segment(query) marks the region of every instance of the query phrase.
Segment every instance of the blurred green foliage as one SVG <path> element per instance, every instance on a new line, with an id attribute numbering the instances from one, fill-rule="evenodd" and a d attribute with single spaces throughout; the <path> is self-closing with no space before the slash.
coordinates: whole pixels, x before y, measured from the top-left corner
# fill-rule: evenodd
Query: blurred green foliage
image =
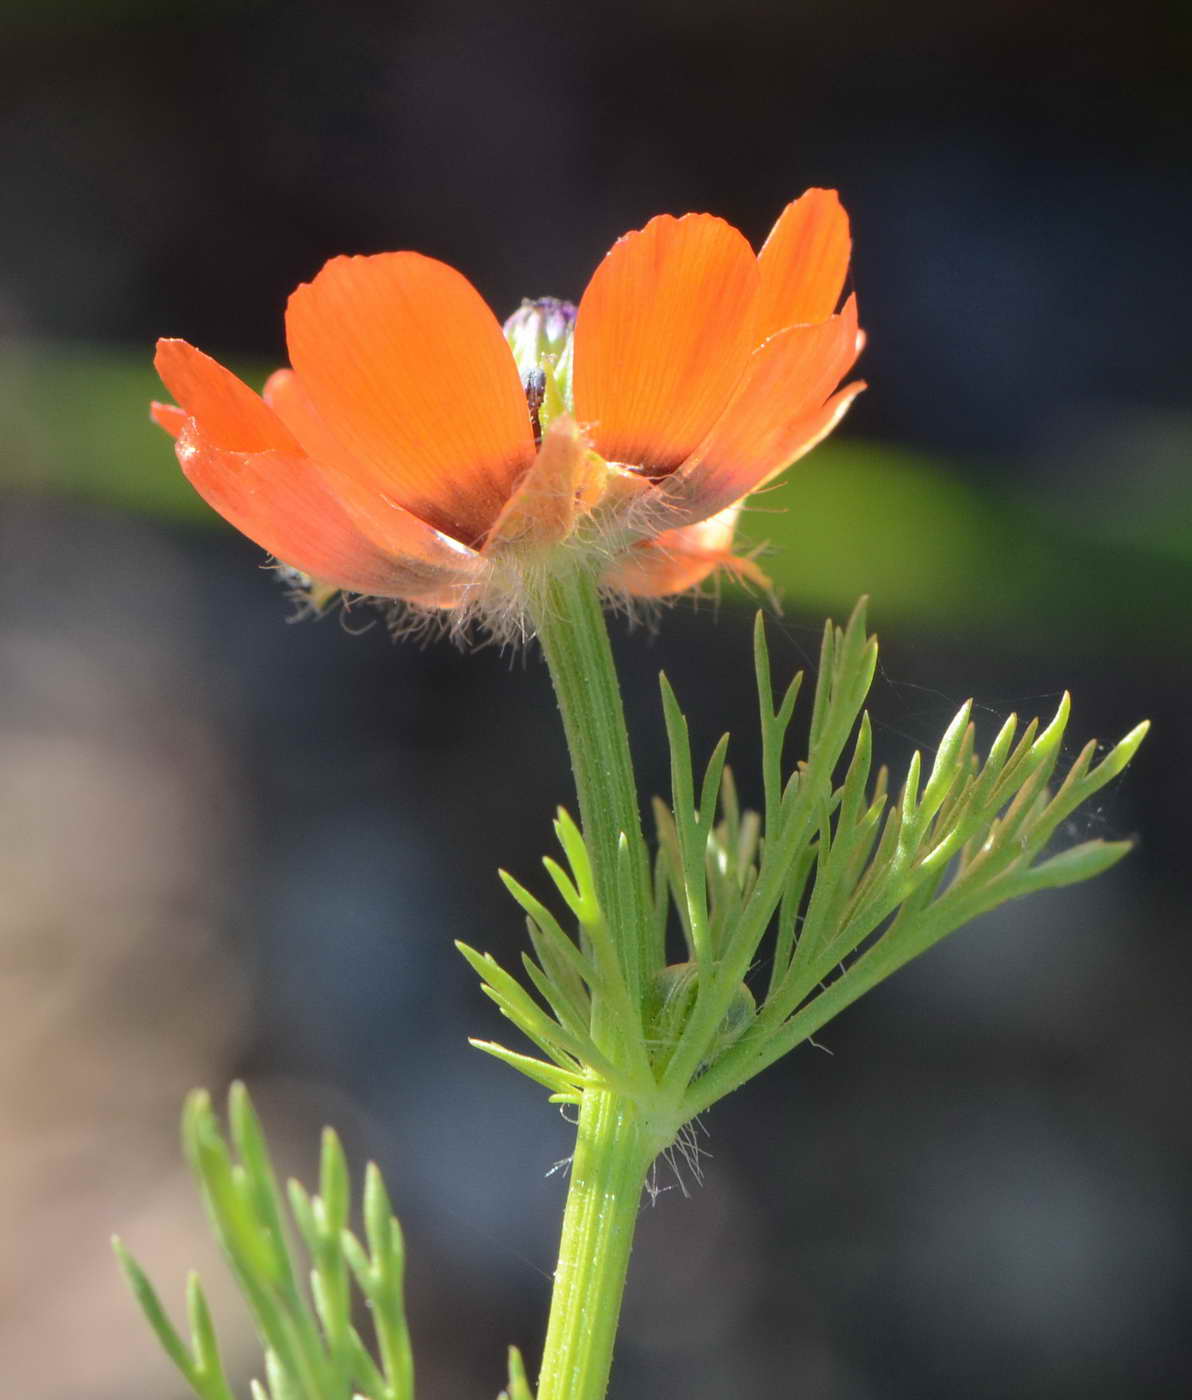
<path id="1" fill-rule="evenodd" d="M 880 599 L 883 616 L 1013 635 L 1017 644 L 1041 644 L 1058 629 L 1070 631 L 1073 648 L 1102 647 L 1109 633 L 1129 649 L 1182 642 L 1192 578 L 1192 473 L 1175 508 L 1143 513 L 1131 505 L 1127 483 L 1123 483 L 1121 512 L 1110 523 L 1091 527 L 1010 490 L 995 494 L 978 490 L 946 462 L 845 436 L 825 443 L 772 489 L 755 496 L 740 533 L 744 542 L 766 542 L 760 561 L 781 597 L 809 611 L 845 611 L 862 592 Z M 0 455 L 0 489 L 53 493 L 176 520 L 219 525 L 176 468 L 166 436 L 147 419 L 147 404 L 154 397 L 166 397 L 151 368 L 149 351 L 13 342 L 0 350 L 0 420 L 6 425 Z M 249 383 L 261 383 L 269 367 L 238 364 Z"/>

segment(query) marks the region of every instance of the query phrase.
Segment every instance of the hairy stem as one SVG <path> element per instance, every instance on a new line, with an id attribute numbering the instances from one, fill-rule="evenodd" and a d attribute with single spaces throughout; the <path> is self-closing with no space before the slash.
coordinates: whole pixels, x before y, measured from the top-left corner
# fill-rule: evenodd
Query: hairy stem
<path id="1" fill-rule="evenodd" d="M 592 858 L 598 898 L 620 951 L 626 983 L 636 999 L 640 999 L 647 963 L 651 924 L 651 882 L 648 852 L 642 831 L 638 795 L 618 680 L 596 582 L 590 571 L 578 566 L 551 575 L 533 596 L 531 611 L 558 701 L 575 778 L 583 833 Z M 622 834 L 628 847 L 624 859 L 617 857 Z"/>
<path id="2" fill-rule="evenodd" d="M 616 947 L 632 1004 L 640 1009 L 652 943 L 652 898 L 648 855 L 641 827 L 638 796 L 617 676 L 595 578 L 579 568 L 551 575 L 536 595 L 532 611 L 561 712 L 576 782 L 583 833 L 591 857 L 597 894 Z M 604 1400 L 637 1215 L 646 1173 L 660 1144 L 641 1124 L 635 1104 L 606 1089 L 589 1088 L 583 1095 L 538 1390 L 538 1400 Z M 615 1059 L 618 1042 L 642 1037 L 641 1025 L 623 1026 L 613 1006 L 595 1006 L 593 1036 Z"/>
<path id="3" fill-rule="evenodd" d="M 536 1400 L 603 1400 L 607 1389 L 619 1316 L 642 1189 L 654 1152 L 640 1126 L 632 1103 L 607 1091 L 592 1090 L 585 1094 L 581 1110 Z"/>

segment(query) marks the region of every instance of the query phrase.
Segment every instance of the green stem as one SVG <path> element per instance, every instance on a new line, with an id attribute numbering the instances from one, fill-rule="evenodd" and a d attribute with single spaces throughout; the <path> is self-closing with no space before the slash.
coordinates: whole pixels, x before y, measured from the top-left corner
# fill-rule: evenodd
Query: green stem
<path id="1" fill-rule="evenodd" d="M 579 566 L 551 574 L 536 592 L 531 609 L 560 708 L 577 787 L 582 828 L 592 863 L 597 894 L 619 955 L 632 1002 L 640 1008 L 644 982 L 651 972 L 652 898 L 648 853 L 642 833 L 638 797 L 618 681 L 596 582 L 591 572 Z M 662 1143 L 642 1125 L 634 1102 L 609 1090 L 591 1088 L 583 1094 L 538 1391 L 538 1400 L 604 1400 L 637 1215 L 647 1170 Z M 602 1047 L 642 1034 L 641 1026 L 617 1026 L 611 1005 L 596 1007 L 593 1030 Z"/>
<path id="2" fill-rule="evenodd" d="M 581 1110 L 536 1400 L 602 1400 L 606 1393 L 631 1248 L 642 1191 L 655 1148 L 641 1130 L 633 1104 L 607 1091 L 591 1090 L 585 1094 Z"/>
<path id="3" fill-rule="evenodd" d="M 552 573 L 532 597 L 531 612 L 556 693 L 575 778 L 583 833 L 592 859 L 597 895 L 621 955 L 626 982 L 634 999 L 641 999 L 652 926 L 649 858 L 641 826 L 638 796 L 618 680 L 596 581 L 591 571 L 579 565 Z M 623 832 L 627 842 L 628 878 L 617 849 Z"/>

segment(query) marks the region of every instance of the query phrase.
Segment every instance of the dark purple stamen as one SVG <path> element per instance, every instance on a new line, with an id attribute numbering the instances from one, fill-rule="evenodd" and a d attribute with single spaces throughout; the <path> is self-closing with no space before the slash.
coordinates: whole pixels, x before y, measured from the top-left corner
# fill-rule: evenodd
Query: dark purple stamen
<path id="1" fill-rule="evenodd" d="M 544 371 L 540 368 L 533 368 L 524 375 L 523 383 L 536 447 L 541 446 L 542 434 L 540 411 L 545 397 L 546 379 Z"/>

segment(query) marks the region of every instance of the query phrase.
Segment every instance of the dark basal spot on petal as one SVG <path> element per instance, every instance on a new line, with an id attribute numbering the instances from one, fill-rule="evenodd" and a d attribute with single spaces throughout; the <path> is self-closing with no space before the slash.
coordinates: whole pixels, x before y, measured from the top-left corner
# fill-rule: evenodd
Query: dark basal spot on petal
<path id="1" fill-rule="evenodd" d="M 634 465 L 634 469 L 652 481 L 659 481 L 673 474 L 686 459 L 686 453 L 656 455 Z"/>

